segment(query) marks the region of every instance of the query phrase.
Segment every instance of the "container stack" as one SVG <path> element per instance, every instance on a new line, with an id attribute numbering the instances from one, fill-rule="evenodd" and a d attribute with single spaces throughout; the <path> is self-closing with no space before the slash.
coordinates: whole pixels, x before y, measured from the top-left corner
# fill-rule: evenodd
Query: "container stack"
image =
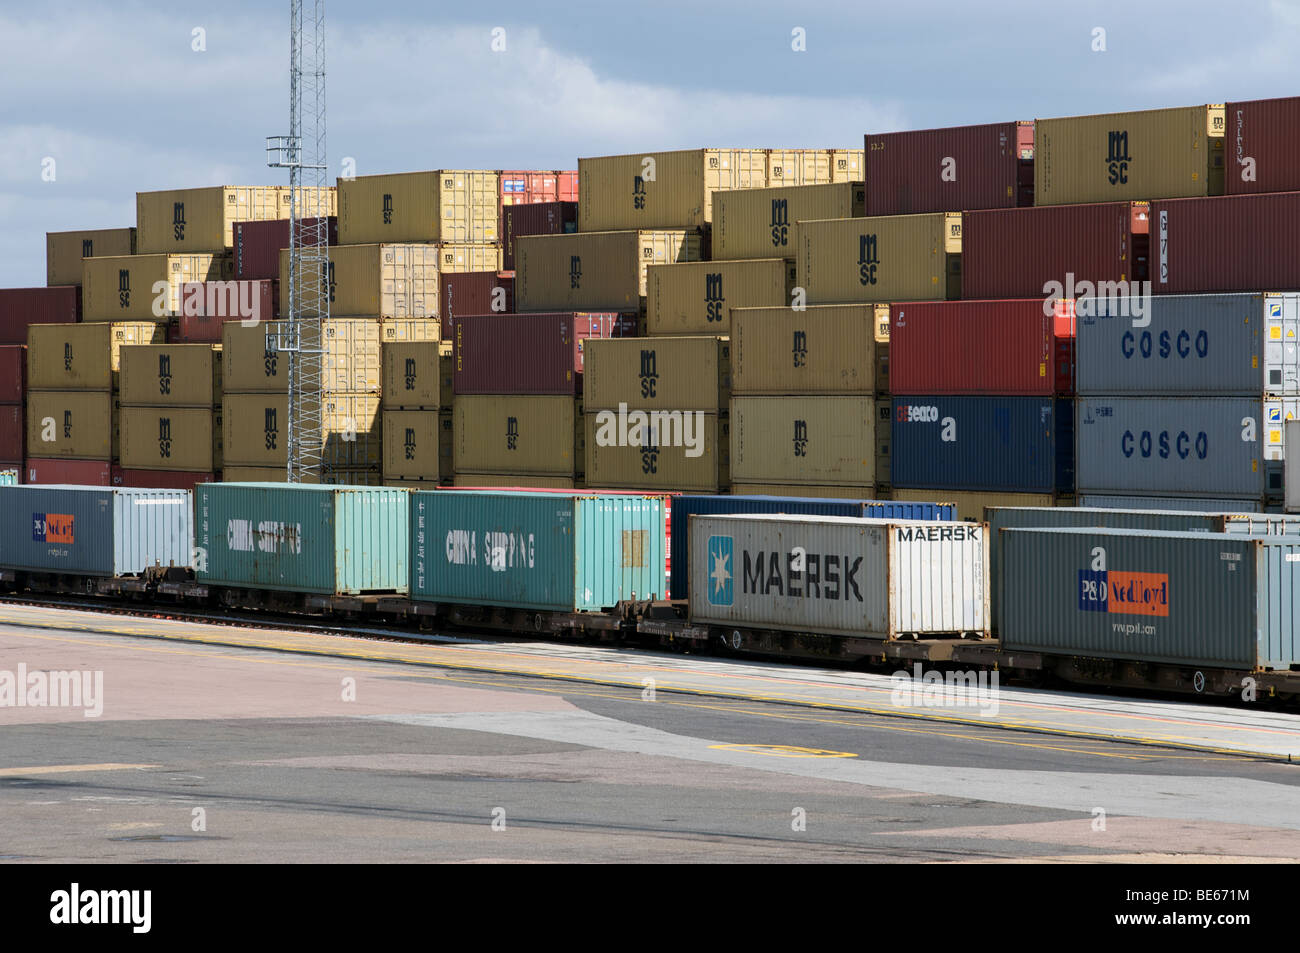
<path id="1" fill-rule="evenodd" d="M 451 341 L 390 341 L 382 342 L 383 483 L 387 486 L 408 486 L 416 488 L 434 488 L 441 483 L 450 483 L 454 476 L 453 439 L 453 363 Z"/>
<path id="2" fill-rule="evenodd" d="M 22 471 L 26 450 L 25 432 L 26 424 L 25 396 L 26 392 L 26 345 L 0 345 L 0 471 Z"/>

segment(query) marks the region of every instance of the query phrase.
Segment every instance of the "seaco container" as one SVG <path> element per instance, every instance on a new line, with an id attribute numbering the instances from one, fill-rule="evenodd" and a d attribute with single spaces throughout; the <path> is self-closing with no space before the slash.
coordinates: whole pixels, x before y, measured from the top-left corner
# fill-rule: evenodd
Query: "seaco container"
<path id="1" fill-rule="evenodd" d="M 866 214 L 874 216 L 1026 206 L 1032 204 L 1034 143 L 1034 123 L 1016 122 L 866 135 L 865 140 Z"/>
<path id="2" fill-rule="evenodd" d="M 1217 668 L 1286 670 L 1300 661 L 1293 607 L 1300 589 L 1300 539 L 1293 537 L 1247 537 L 1238 535 L 1102 529 L 1008 529 L 1003 533 L 1002 646 L 1006 649 Z"/>
<path id="3" fill-rule="evenodd" d="M 1283 291 L 1300 289 L 1300 256 L 1294 255 L 1293 238 L 1300 215 L 1300 191 L 1291 192 L 1158 201 L 1151 203 L 1151 281 L 1154 294 L 1217 292 Z"/>
<path id="4" fill-rule="evenodd" d="M 68 285 L 45 288 L 0 289 L 0 344 L 26 344 L 30 325 L 58 323 L 75 323 L 81 319 L 81 294 L 79 288 Z"/>
<path id="5" fill-rule="evenodd" d="M 190 565 L 193 537 L 190 493 L 182 490 L 114 488 L 50 484 L 0 487 L 0 565 L 7 569 L 113 576 L 136 575 L 151 567 L 184 567 Z"/>
<path id="6" fill-rule="evenodd" d="M 731 347 L 734 372 L 733 392 L 739 395 L 835 395 L 887 393 L 889 388 L 889 305 L 820 305 L 794 311 L 788 308 L 734 308 L 731 320 Z"/>
<path id="7" fill-rule="evenodd" d="M 692 622 L 888 640 L 908 635 L 921 636 L 987 634 L 989 627 L 989 585 L 986 525 L 953 522 L 876 520 L 828 516 L 748 515 L 692 516 L 688 530 L 691 552 L 690 618 Z"/>
<path id="8" fill-rule="evenodd" d="M 410 495 L 410 526 L 411 596 L 415 600 L 561 612 L 598 611 L 625 601 L 664 598 L 666 585 L 666 503 L 663 496 L 584 494 L 413 491 Z"/>
<path id="9" fill-rule="evenodd" d="M 458 395 L 502 394 L 535 394 L 576 395 L 582 392 L 584 342 L 588 339 L 611 337 L 623 330 L 621 316 L 613 313 L 598 314 L 561 312 L 536 314 L 478 314 L 453 318 L 445 331 L 453 344 L 454 392 Z"/>
<path id="10" fill-rule="evenodd" d="M 233 223 L 233 244 L 232 253 L 235 278 L 241 280 L 279 280 L 280 251 L 290 247 L 290 219 L 284 218 L 256 221 L 237 221 Z M 318 218 L 306 218 L 300 226 L 300 242 L 315 242 L 314 229 L 318 227 Z M 330 216 L 326 221 L 327 243 L 332 246 L 339 244 L 338 235 L 337 216 Z"/>
<path id="11" fill-rule="evenodd" d="M 83 258 L 132 255 L 136 253 L 136 230 L 133 226 L 122 228 L 70 231 L 60 232 L 47 232 L 47 286 L 80 285 L 82 281 Z"/>
<path id="12" fill-rule="evenodd" d="M 407 591 L 408 520 L 407 491 L 389 488 L 265 483 L 201 484 L 195 491 L 195 524 L 197 544 L 206 552 L 207 566 L 195 566 L 199 583 L 326 594 L 353 594 Z"/>
<path id="13" fill-rule="evenodd" d="M 459 315 L 498 313 L 512 313 L 514 309 L 513 291 L 514 285 L 513 277 L 493 271 L 480 272 L 444 273 L 439 275 L 439 306 L 440 316 L 444 321 Z"/>
<path id="14" fill-rule="evenodd" d="M 1300 190 L 1300 96 L 1274 99 L 1227 103 L 1225 113 L 1225 193 L 1229 195 Z"/>
<path id="15" fill-rule="evenodd" d="M 561 234 L 575 232 L 577 228 L 577 201 L 545 201 L 528 204 L 504 204 L 501 211 L 501 237 L 503 269 L 510 272 L 515 271 L 515 239 L 520 236 Z M 503 186 L 507 180 L 503 177 Z"/>

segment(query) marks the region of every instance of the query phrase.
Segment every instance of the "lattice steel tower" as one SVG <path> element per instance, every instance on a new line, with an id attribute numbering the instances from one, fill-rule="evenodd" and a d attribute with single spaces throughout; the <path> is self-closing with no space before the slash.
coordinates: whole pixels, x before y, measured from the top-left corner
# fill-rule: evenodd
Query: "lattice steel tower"
<path id="1" fill-rule="evenodd" d="M 288 482 L 323 482 L 322 380 L 324 359 L 322 323 L 330 315 L 328 230 L 329 207 L 326 156 L 326 129 L 324 0 L 290 0 L 290 134 L 267 138 L 268 166 L 289 169 L 291 199 L 288 292 L 289 310 L 278 325 L 267 325 L 267 352 L 279 352 L 287 359 L 289 392 L 287 425 Z"/>

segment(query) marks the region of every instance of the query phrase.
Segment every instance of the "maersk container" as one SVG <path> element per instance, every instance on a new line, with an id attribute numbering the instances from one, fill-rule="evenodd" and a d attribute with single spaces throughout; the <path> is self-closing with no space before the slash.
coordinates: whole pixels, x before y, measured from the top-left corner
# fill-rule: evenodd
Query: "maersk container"
<path id="1" fill-rule="evenodd" d="M 6 569 L 113 577 L 136 575 L 151 567 L 184 567 L 190 565 L 194 538 L 190 492 L 184 490 L 43 484 L 0 486 L 0 566 Z"/>
<path id="2" fill-rule="evenodd" d="M 1300 538 L 1105 529 L 1009 529 L 1003 532 L 1002 621 L 1001 643 L 1004 649 L 1212 668 L 1285 670 L 1300 663 L 1295 607 L 1300 596 Z"/>
<path id="3" fill-rule="evenodd" d="M 1080 302 L 1077 311 L 1077 393 L 1081 395 L 1135 395 L 1296 396 L 1300 391 L 1300 294 L 1259 294 L 1173 295 Z M 894 343 L 894 374 L 898 369 L 898 341 Z"/>
<path id="4" fill-rule="evenodd" d="M 1033 397 L 908 396 L 892 398 L 891 485 L 919 489 L 1059 493 L 1074 492 L 1074 406 L 1071 400 Z"/>
<path id="5" fill-rule="evenodd" d="M 199 485 L 195 490 L 195 531 L 201 553 L 195 568 L 198 581 L 215 585 L 282 590 L 331 595 L 408 591 L 409 514 L 405 489 L 336 485 L 268 483 L 218 483 Z"/>
<path id="6" fill-rule="evenodd" d="M 987 634 L 989 627 L 989 586 L 986 524 L 927 521 L 878 520 L 782 514 L 695 516 L 688 521 L 693 564 L 689 605 L 691 622 L 853 637 L 891 639 L 909 635 L 924 636 Z"/>
<path id="7" fill-rule="evenodd" d="M 414 491 L 410 495 L 410 526 L 411 598 L 422 601 L 565 612 L 611 609 L 622 601 L 659 599 L 665 597 L 667 548 L 666 527 L 667 506 L 663 495 L 568 493 Z"/>
<path id="8" fill-rule="evenodd" d="M 682 530 L 671 539 L 672 591 L 673 599 L 686 599 L 689 589 L 690 548 L 686 529 L 693 515 L 752 514 L 756 515 L 787 514 L 814 516 L 840 516 L 844 517 L 951 521 L 957 519 L 955 505 L 942 503 L 754 495 L 679 495 L 672 500 L 672 512 Z"/>

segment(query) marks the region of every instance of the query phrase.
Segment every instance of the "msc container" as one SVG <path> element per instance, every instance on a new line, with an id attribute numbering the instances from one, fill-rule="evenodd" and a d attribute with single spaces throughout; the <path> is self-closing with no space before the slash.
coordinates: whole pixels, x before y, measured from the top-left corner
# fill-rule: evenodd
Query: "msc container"
<path id="1" fill-rule="evenodd" d="M 83 264 L 83 320 L 88 322 L 161 321 L 181 313 L 182 287 L 187 283 L 232 279 L 233 273 L 229 256 L 206 254 L 140 254 L 128 256 L 84 259 Z"/>
<path id="2" fill-rule="evenodd" d="M 1215 513 L 1231 510 L 1246 513 L 1274 512 L 1274 507 L 1265 507 L 1261 501 L 1221 499 L 1081 494 L 1078 498 L 1078 505 L 1086 508 L 1111 509 L 1173 510 Z"/>
<path id="3" fill-rule="evenodd" d="M 635 311 L 641 308 L 647 292 L 647 266 L 701 260 L 701 240 L 698 233 L 677 230 L 659 231 L 590 232 L 565 235 L 521 236 L 516 239 L 515 303 L 519 312 L 572 311 Z"/>
<path id="4" fill-rule="evenodd" d="M 498 172 L 487 170 L 437 170 L 364 176 L 338 180 L 339 239 L 342 245 L 419 242 L 486 243 L 498 241 L 498 220 L 500 180 Z"/>
<path id="5" fill-rule="evenodd" d="M 961 296 L 963 234 L 961 213 L 937 213 L 919 215 L 803 221 L 796 226 L 796 284 L 805 291 L 808 304 L 859 303 L 901 300 L 955 299 Z"/>
<path id="6" fill-rule="evenodd" d="M 47 288 L 13 289 L 0 289 L 0 344 L 27 344 L 29 326 L 40 324 L 59 323 L 75 323 L 81 319 L 81 290 L 73 285 Z"/>
<path id="7" fill-rule="evenodd" d="M 232 254 L 235 279 L 242 280 L 279 280 L 280 251 L 289 247 L 291 239 L 291 221 L 287 218 L 258 221 L 236 221 L 233 225 L 233 243 Z M 315 244 L 315 230 L 320 227 L 318 218 L 308 218 L 301 221 L 298 244 Z M 325 229 L 327 245 L 339 245 L 337 216 L 326 218 Z"/>
<path id="8" fill-rule="evenodd" d="M 441 414 L 430 410 L 386 410 L 383 415 L 383 474 L 385 481 L 396 479 L 437 481 L 451 478 L 454 472 L 453 416 L 450 412 Z"/>
<path id="9" fill-rule="evenodd" d="M 1209 105 L 1039 120 L 1035 123 L 1034 204 L 1043 206 L 1215 195 L 1224 193 L 1224 105 Z"/>
<path id="10" fill-rule="evenodd" d="M 1300 580 L 1300 540 L 1293 537 L 1265 537 L 1109 529 L 1008 529 L 1003 533 L 1002 648 L 1199 667 L 1286 670 L 1300 662 L 1293 609 Z"/>
<path id="11" fill-rule="evenodd" d="M 866 135 L 865 144 L 866 214 L 875 216 L 1014 207 L 1032 204 L 1034 141 L 1034 124 L 1025 122 L 993 124 Z"/>
<path id="12" fill-rule="evenodd" d="M 963 214 L 962 297 L 973 299 L 1044 297 L 1083 297 L 1083 291 L 1099 283 L 1144 280 L 1149 208 L 1146 202 L 1135 202 L 973 211 Z"/>
<path id="13" fill-rule="evenodd" d="M 356 469 L 338 468 L 327 464 L 322 466 L 320 474 L 306 476 L 301 482 L 316 485 L 365 486 L 383 486 L 381 474 L 377 468 Z M 222 475 L 225 483 L 261 482 L 282 483 L 287 482 L 287 465 L 282 463 L 278 466 L 227 466 L 223 468 Z"/>
<path id="14" fill-rule="evenodd" d="M 207 344 L 155 344 L 122 348 L 121 352 L 120 391 L 122 405 L 210 408 L 221 404 L 222 388 L 222 352 L 220 347 Z"/>
<path id="15" fill-rule="evenodd" d="M 320 322 L 322 356 L 321 365 L 322 393 L 379 393 L 382 378 L 381 323 L 373 318 L 331 318 Z M 250 327 L 231 321 L 223 328 L 222 366 L 224 393 L 288 393 L 288 355 L 269 348 L 266 341 L 266 333 L 279 325 L 269 322 Z"/>
<path id="16" fill-rule="evenodd" d="M 572 612 L 606 610 L 624 601 L 661 598 L 665 595 L 666 507 L 663 497 L 626 495 L 417 491 L 410 494 L 411 554 L 411 597 L 417 600 L 459 604 L 494 605 L 507 608 Z"/>
<path id="17" fill-rule="evenodd" d="M 457 395 L 453 410 L 454 455 L 457 467 L 470 471 L 520 474 L 532 473 L 570 476 L 580 470 L 583 458 L 582 442 L 582 424 L 573 396 L 513 396 Z"/>
<path id="18" fill-rule="evenodd" d="M 25 409 L 22 404 L 2 404 L 0 408 L 0 459 L 4 464 L 15 463 L 21 464 L 26 455 L 25 431 L 26 419 Z"/>
<path id="19" fill-rule="evenodd" d="M 687 412 L 678 415 L 665 411 L 629 411 L 625 416 L 609 409 L 584 414 L 585 474 L 588 486 L 670 491 L 718 492 L 729 484 L 730 424 L 725 416 Z"/>
<path id="20" fill-rule="evenodd" d="M 772 187 L 783 186 L 790 187 L 858 181 L 862 180 L 863 155 L 861 150 L 807 149 L 768 149 L 767 153 L 767 186 Z"/>
<path id="21" fill-rule="evenodd" d="M 439 301 L 440 317 L 444 322 L 456 316 L 495 313 L 510 313 L 514 311 L 514 276 L 503 275 L 493 271 L 481 272 L 445 273 L 439 276 Z"/>
<path id="22" fill-rule="evenodd" d="M 893 401 L 891 482 L 894 486 L 933 491 L 961 490 L 1051 493 L 1073 493 L 1074 484 L 1074 402 L 1046 397 L 960 396 L 894 396 Z"/>
<path id="23" fill-rule="evenodd" d="M 52 232 L 46 232 L 47 268 L 47 286 L 81 285 L 83 272 L 82 258 L 122 256 L 136 254 L 136 230 L 133 226 L 125 228 Z"/>
<path id="24" fill-rule="evenodd" d="M 631 229 L 696 229 L 712 221 L 712 196 L 717 190 L 767 187 L 767 153 L 761 149 L 698 149 L 579 159 L 579 231 L 586 232 Z"/>
<path id="25" fill-rule="evenodd" d="M 113 392 L 105 391 L 30 391 L 27 400 L 27 431 L 28 452 L 43 458 L 61 457 L 96 460 L 112 460 L 118 457 L 118 438 L 116 402 Z"/>
<path id="26" fill-rule="evenodd" d="M 382 350 L 383 371 L 382 400 L 384 411 L 400 409 L 451 409 L 453 396 L 454 363 L 450 354 L 443 353 L 445 342 L 433 341 L 384 343 Z"/>
<path id="27" fill-rule="evenodd" d="M 252 187 L 219 186 L 215 187 L 137 193 L 137 253 L 141 255 L 205 252 L 223 253 L 231 249 L 234 222 L 290 218 L 292 189 L 282 186 Z M 336 190 L 331 187 L 316 188 L 304 187 L 298 191 L 298 212 L 326 209 L 329 216 L 336 213 Z"/>
<path id="28" fill-rule="evenodd" d="M 720 192 L 716 195 L 712 239 L 713 257 L 719 261 L 772 258 L 794 259 L 795 255 L 795 226 L 798 221 L 847 218 L 864 215 L 864 184 L 860 181 L 816 185 L 782 185 L 777 187 Z"/>
<path id="29" fill-rule="evenodd" d="M 989 587 L 986 525 L 933 521 L 871 520 L 832 516 L 746 515 L 695 516 L 688 521 L 691 555 L 690 614 L 691 622 L 865 638 L 891 639 L 989 633 Z"/>
<path id="30" fill-rule="evenodd" d="M 406 491 L 395 489 L 265 483 L 204 484 L 194 489 L 195 537 L 207 560 L 195 567 L 199 583 L 326 594 L 353 594 L 408 591 L 409 510 Z"/>
<path id="31" fill-rule="evenodd" d="M 1197 199 L 1157 201 L 1151 204 L 1151 252 L 1152 290 L 1157 294 L 1182 293 L 1279 291 L 1300 289 L 1300 256 L 1293 254 L 1292 242 L 1300 212 L 1300 191 Z"/>
<path id="32" fill-rule="evenodd" d="M 188 282 L 182 285 L 180 313 L 176 317 L 178 338 L 216 342 L 221 339 L 221 327 L 226 321 L 237 320 L 255 324 L 279 317 L 278 281 L 264 280 L 255 281 L 236 280 L 208 282 Z"/>
<path id="33" fill-rule="evenodd" d="M 457 317 L 451 320 L 448 330 L 453 344 L 454 390 L 457 395 L 486 394 L 546 394 L 575 396 L 582 393 L 584 349 L 589 340 L 609 337 L 622 329 L 619 314 L 548 313 L 544 314 L 483 314 Z"/>
<path id="34" fill-rule="evenodd" d="M 439 260 L 443 250 L 440 246 L 417 244 L 391 245 L 368 244 L 364 245 L 339 245 L 330 250 L 329 273 L 330 315 L 381 318 L 438 318 Z M 289 249 L 280 252 L 280 311 L 289 314 Z"/>
<path id="35" fill-rule="evenodd" d="M 116 577 L 140 574 L 152 567 L 190 566 L 194 538 L 190 494 L 179 490 L 111 488 L 48 484 L 40 486 L 21 485 L 0 487 L 0 562 L 6 569 Z"/>
<path id="36" fill-rule="evenodd" d="M 225 393 L 223 407 L 223 459 L 235 465 L 280 467 L 287 464 L 288 394 L 237 394 Z M 379 469 L 382 461 L 381 440 L 380 400 L 377 394 L 327 392 L 322 394 L 322 463 L 327 469 L 348 470 Z"/>
<path id="37" fill-rule="evenodd" d="M 578 172 L 574 170 L 500 170 L 500 199 L 503 209 L 518 205 L 564 203 L 576 205 L 578 197 Z"/>
<path id="38" fill-rule="evenodd" d="M 586 345 L 584 405 L 588 412 L 604 410 L 617 411 L 621 406 L 639 410 L 700 411 L 714 414 L 727 412 L 731 385 L 730 347 L 726 338 L 696 336 L 587 341 Z"/>
<path id="39" fill-rule="evenodd" d="M 199 484 L 217 482 L 220 473 L 197 471 L 175 471 L 151 469 L 121 469 L 115 485 L 131 487 L 178 489 L 191 491 Z"/>
<path id="40" fill-rule="evenodd" d="M 27 458 L 24 465 L 22 483 L 46 485 L 57 484 L 71 484 L 92 486 L 109 486 L 120 479 L 120 468 L 114 466 L 107 460 L 91 460 Z"/>
<path id="41" fill-rule="evenodd" d="M 223 423 L 221 412 L 211 408 L 181 407 L 123 407 L 120 411 L 120 461 L 123 468 L 161 470 L 202 471 L 209 472 L 222 469 Z"/>
<path id="42" fill-rule="evenodd" d="M 841 500 L 859 499 L 865 496 L 887 496 L 887 489 L 879 485 L 844 486 L 832 485 L 757 483 L 742 483 L 733 481 L 730 486 L 730 494 L 737 496 L 797 496 L 802 495 L 811 498 Z"/>
<path id="43" fill-rule="evenodd" d="M 757 259 L 733 262 L 718 261 L 652 266 L 647 269 L 647 330 L 650 335 L 727 334 L 730 329 L 729 307 L 781 306 L 789 303 L 788 294 L 794 283 L 792 268 L 782 259 Z"/>
<path id="44" fill-rule="evenodd" d="M 731 342 L 734 370 L 733 392 L 738 396 L 795 394 L 804 395 L 868 394 L 889 389 L 889 305 L 821 305 L 795 311 L 788 308 L 733 308 L 731 316 Z"/>
<path id="45" fill-rule="evenodd" d="M 0 403 L 22 403 L 26 391 L 26 379 L 27 349 L 25 343 L 15 345 L 0 345 Z"/>
<path id="46" fill-rule="evenodd" d="M 1143 302 L 1128 298 L 1093 302 L 1078 318 L 1077 392 L 1082 395 L 1254 395 L 1294 396 L 1300 393 L 1300 295 L 1291 294 L 1158 295 Z"/>
<path id="47" fill-rule="evenodd" d="M 441 320 L 431 318 L 408 318 L 404 319 L 386 318 L 380 321 L 381 338 L 382 344 L 428 341 L 439 341 L 441 337 Z"/>
<path id="48" fill-rule="evenodd" d="M 576 201 L 548 201 L 532 204 L 504 204 L 501 212 L 502 226 L 502 257 L 504 271 L 514 271 L 516 266 L 515 249 L 515 239 L 522 236 L 563 234 L 577 232 L 577 212 L 578 206 Z"/>
<path id="49" fill-rule="evenodd" d="M 57 325 L 34 325 L 29 329 L 27 357 L 27 379 L 29 388 L 35 390 L 118 390 L 120 380 L 121 356 L 124 348 L 133 345 L 160 343 L 164 340 L 165 326 L 150 322 Z"/>
<path id="50" fill-rule="evenodd" d="M 831 485 L 871 488 L 875 478 L 875 410 L 873 397 L 796 397 L 735 397 L 731 403 L 731 478 L 742 483 Z"/>
<path id="51" fill-rule="evenodd" d="M 1284 98 L 1228 103 L 1225 112 L 1225 193 L 1229 195 L 1300 190 L 1300 139 L 1296 136 L 1300 125 L 1300 97 Z"/>
<path id="52" fill-rule="evenodd" d="M 456 487 L 440 486 L 440 490 L 455 489 L 487 489 L 504 488 L 520 489 L 518 484 L 527 483 L 526 491 L 553 492 L 577 489 L 581 484 L 575 477 L 559 477 L 531 474 L 513 474 L 477 473 L 456 469 L 454 478 Z"/>

